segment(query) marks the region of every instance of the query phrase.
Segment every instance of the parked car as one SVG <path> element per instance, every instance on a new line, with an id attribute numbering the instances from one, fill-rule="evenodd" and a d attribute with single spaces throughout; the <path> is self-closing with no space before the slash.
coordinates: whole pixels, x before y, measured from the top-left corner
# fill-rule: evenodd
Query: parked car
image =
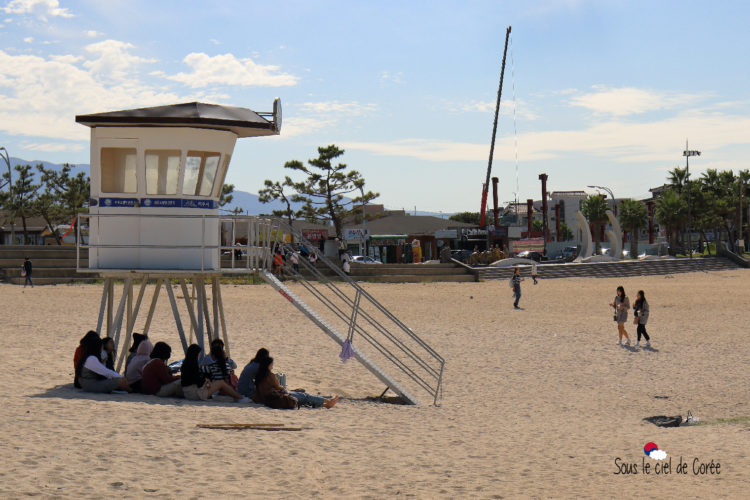
<path id="1" fill-rule="evenodd" d="M 539 262 L 544 258 L 542 253 L 536 251 L 532 251 L 528 250 L 527 251 L 523 251 L 516 254 L 516 257 L 530 259 Z"/>
<path id="2" fill-rule="evenodd" d="M 574 246 L 568 246 L 564 248 L 562 252 L 562 256 L 565 261 L 573 261 L 578 255 L 578 247 Z"/>
<path id="3" fill-rule="evenodd" d="M 463 249 L 456 249 L 451 251 L 451 257 L 461 262 L 466 263 L 473 252 L 471 250 Z"/>
<path id="4" fill-rule="evenodd" d="M 366 256 L 357 255 L 351 257 L 352 262 L 358 263 L 361 264 L 382 264 L 382 262 L 373 258 Z"/>

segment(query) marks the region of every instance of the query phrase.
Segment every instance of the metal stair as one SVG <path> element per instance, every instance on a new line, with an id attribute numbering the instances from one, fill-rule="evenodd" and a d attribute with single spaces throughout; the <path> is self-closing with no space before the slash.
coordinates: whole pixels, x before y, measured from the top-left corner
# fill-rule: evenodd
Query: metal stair
<path id="1" fill-rule="evenodd" d="M 424 391 L 432 397 L 433 404 L 437 405 L 442 394 L 442 379 L 444 360 L 441 356 L 355 281 L 321 253 L 296 230 L 278 219 L 257 219 L 250 224 L 258 229 L 251 231 L 245 251 L 251 256 L 259 256 L 252 265 L 260 276 L 339 345 L 350 338 L 355 358 L 389 388 L 409 404 L 420 404 L 413 390 Z M 299 272 L 295 271 L 288 257 L 283 267 L 283 275 L 295 281 L 295 291 L 270 271 L 273 253 L 279 248 L 289 254 L 303 247 L 318 258 L 317 266 L 312 264 L 304 257 L 299 257 Z M 284 240 L 285 234 L 293 237 L 294 244 Z M 314 310 L 311 304 L 324 307 Z"/>
<path id="2" fill-rule="evenodd" d="M 344 344 L 346 337 L 341 334 L 337 330 L 305 303 L 284 284 L 269 272 L 265 270 L 260 272 L 261 277 L 282 295 L 286 299 L 296 307 L 335 341 L 340 345 Z M 413 404 L 418 405 L 420 402 L 397 382 L 380 368 L 357 347 L 352 346 L 355 357 L 360 362 L 389 388 L 400 396 L 406 401 Z"/>

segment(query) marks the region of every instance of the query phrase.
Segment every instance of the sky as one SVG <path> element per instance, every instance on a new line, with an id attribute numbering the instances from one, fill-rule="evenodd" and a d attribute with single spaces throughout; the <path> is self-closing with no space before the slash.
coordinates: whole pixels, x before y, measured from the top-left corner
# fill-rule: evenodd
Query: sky
<path id="1" fill-rule="evenodd" d="M 745 2 L 572 0 L 442 1 L 294 1 L 0 0 L 0 142 L 14 158 L 89 164 L 89 128 L 75 123 L 74 115 L 196 101 L 245 107 L 268 112 L 277 96 L 283 104 L 283 124 L 280 136 L 238 139 L 227 178 L 238 189 L 255 193 L 268 180 L 295 173 L 283 168 L 285 161 L 315 159 L 318 147 L 335 144 L 347 151 L 340 160 L 363 175 L 367 188 L 380 193 L 379 202 L 392 209 L 447 212 L 480 210 L 481 184 L 485 181 L 506 27 L 512 26 L 492 171 L 500 180 L 500 202 L 542 198 L 538 174 L 548 173 L 548 190 L 588 190 L 587 185 L 607 186 L 618 197 L 647 198 L 649 188 L 663 184 L 671 168 L 684 167 L 685 142 L 703 154 L 690 160 L 693 177 L 708 168 L 740 170 L 750 168 L 750 68 L 748 61 L 750 4 Z"/>

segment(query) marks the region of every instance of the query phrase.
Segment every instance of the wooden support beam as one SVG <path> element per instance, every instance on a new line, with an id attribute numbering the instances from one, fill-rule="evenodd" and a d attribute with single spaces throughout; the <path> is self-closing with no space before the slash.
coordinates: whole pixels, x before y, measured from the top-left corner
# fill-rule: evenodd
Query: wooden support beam
<path id="1" fill-rule="evenodd" d="M 148 276 L 145 276 L 142 280 L 135 306 L 128 321 L 123 349 L 121 349 L 116 371 L 120 372 L 123 363 L 126 357 L 127 348 L 130 344 L 137 317 L 139 313 L 146 287 L 148 283 Z M 128 301 L 132 303 L 132 286 L 130 290 Z"/>
<path id="2" fill-rule="evenodd" d="M 157 278 L 155 285 L 155 288 L 145 325 L 144 324 L 143 334 L 148 336 L 148 333 L 154 313 L 160 290 L 164 278 Z"/>
<path id="3" fill-rule="evenodd" d="M 179 336 L 183 347 L 183 352 L 186 353 L 188 348 L 187 340 L 186 339 L 180 318 L 179 311 L 177 307 L 177 303 L 170 283 L 168 281 L 166 284 L 166 288 L 170 302 L 174 317 Z"/>
<path id="4" fill-rule="evenodd" d="M 195 332 L 198 343 L 203 350 L 203 342 L 202 338 L 198 339 L 197 331 L 196 326 L 196 321 L 194 309 L 194 301 L 189 297 L 187 289 L 187 285 L 185 279 L 180 279 L 180 284 L 181 288 L 188 312 L 189 317 L 190 321 L 191 332 L 190 337 L 190 343 L 194 342 L 192 333 Z M 193 281 L 193 290 L 195 293 L 195 284 Z"/>
<path id="5" fill-rule="evenodd" d="M 222 335 L 225 345 L 226 352 L 228 357 L 230 356 L 230 348 L 229 344 L 223 305 L 223 300 L 221 294 L 220 284 L 218 278 L 214 278 L 215 282 L 215 286 L 214 293 L 216 294 L 217 298 L 221 328 Z"/>
<path id="6" fill-rule="evenodd" d="M 105 279 L 104 287 L 102 293 L 100 308 L 99 313 L 96 330 L 97 334 L 101 336 L 106 306 L 107 304 L 109 285 L 110 278 Z"/>
<path id="7" fill-rule="evenodd" d="M 119 349 L 120 332 L 124 316 L 125 308 L 128 296 L 132 287 L 132 278 L 126 278 L 123 286 L 123 290 L 115 318 L 113 328 L 114 334 L 113 338 L 116 349 Z"/>
<path id="8" fill-rule="evenodd" d="M 205 292 L 202 281 L 199 277 L 195 277 L 194 280 L 196 284 L 197 293 L 196 302 L 197 316 L 196 327 L 196 336 L 200 347 L 205 353 L 205 347 L 203 333 L 204 335 L 204 327 L 203 308 L 201 307 L 202 301 L 202 294 Z"/>
<path id="9" fill-rule="evenodd" d="M 108 297 L 107 314 L 107 336 L 111 337 L 112 333 L 113 322 L 114 316 L 113 317 L 114 288 L 114 280 L 110 278 L 107 288 Z"/>

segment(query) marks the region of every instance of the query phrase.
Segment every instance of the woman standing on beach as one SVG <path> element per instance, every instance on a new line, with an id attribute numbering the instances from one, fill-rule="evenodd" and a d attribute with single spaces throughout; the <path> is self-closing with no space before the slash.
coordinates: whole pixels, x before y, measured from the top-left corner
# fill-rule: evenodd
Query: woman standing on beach
<path id="1" fill-rule="evenodd" d="M 617 294 L 613 302 L 613 303 L 608 304 L 615 309 L 614 315 L 614 319 L 617 323 L 618 327 L 618 333 L 619 337 L 617 345 L 623 345 L 622 341 L 623 335 L 626 339 L 625 345 L 630 345 L 630 339 L 625 329 L 624 325 L 627 320 L 628 311 L 630 308 L 630 304 L 629 299 L 626 295 L 623 286 L 617 286 Z"/>
<path id="2" fill-rule="evenodd" d="M 520 268 L 516 267 L 513 275 L 510 281 L 513 291 L 515 297 L 514 306 L 515 309 L 521 309 L 518 305 L 521 297 L 521 286 L 520 284 L 523 279 L 520 274 Z"/>
<path id="3" fill-rule="evenodd" d="M 648 320 L 649 314 L 649 305 L 645 298 L 644 290 L 639 290 L 637 293 L 637 298 L 634 304 L 635 319 L 634 322 L 637 326 L 637 341 L 635 345 L 637 348 L 640 344 L 641 336 L 645 337 L 645 347 L 650 347 L 650 339 L 645 326 Z"/>

